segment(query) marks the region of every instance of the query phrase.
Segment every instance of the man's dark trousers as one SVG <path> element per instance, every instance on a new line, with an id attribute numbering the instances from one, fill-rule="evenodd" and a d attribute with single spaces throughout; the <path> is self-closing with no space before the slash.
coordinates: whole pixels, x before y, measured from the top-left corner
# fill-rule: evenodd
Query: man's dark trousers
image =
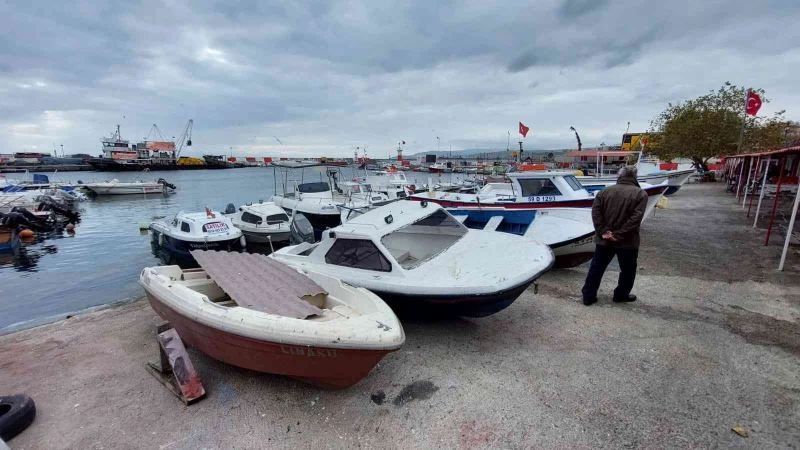
<path id="1" fill-rule="evenodd" d="M 604 245 L 596 245 L 595 253 L 592 259 L 582 293 L 584 299 L 596 299 L 599 287 L 606 268 L 616 254 L 620 270 L 618 285 L 614 292 L 614 299 L 625 299 L 629 296 L 634 284 L 636 274 L 638 254 L 638 248 L 616 248 Z"/>

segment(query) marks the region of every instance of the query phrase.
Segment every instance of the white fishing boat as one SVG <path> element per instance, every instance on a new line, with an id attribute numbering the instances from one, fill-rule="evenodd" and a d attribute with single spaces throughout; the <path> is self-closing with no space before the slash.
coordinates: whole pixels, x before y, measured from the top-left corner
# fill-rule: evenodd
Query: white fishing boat
<path id="1" fill-rule="evenodd" d="M 349 284 L 366 288 L 377 294 L 398 312 L 414 315 L 486 316 L 506 308 L 532 283 L 553 264 L 553 252 L 545 245 L 511 234 L 469 229 L 438 205 L 426 202 L 400 201 L 374 209 L 324 233 L 320 242 L 300 244 L 277 250 L 270 257 L 294 267 L 333 276 Z"/>
<path id="2" fill-rule="evenodd" d="M 180 212 L 170 219 L 164 219 L 153 222 L 149 227 L 152 233 L 152 246 L 163 254 L 168 263 L 176 263 L 185 267 L 191 267 L 197 264 L 190 252 L 194 250 L 210 250 L 239 251 L 246 247 L 246 241 L 241 230 L 233 226 L 232 220 L 218 212 L 206 209 L 206 211 L 190 213 Z"/>
<path id="3" fill-rule="evenodd" d="M 587 191 L 571 172 L 511 172 L 506 175 L 511 182 L 497 183 L 487 183 L 476 194 L 433 191 L 412 195 L 410 199 L 433 201 L 447 208 L 465 208 L 488 207 L 522 210 L 534 210 L 554 208 L 591 208 L 594 200 L 594 194 Z M 668 187 L 665 181 L 659 185 L 643 185 L 642 189 L 649 195 L 645 218 L 651 214 L 656 204 Z"/>
<path id="4" fill-rule="evenodd" d="M 509 233 L 521 236 L 549 245 L 555 256 L 554 267 L 559 268 L 575 267 L 591 259 L 594 253 L 594 226 L 592 221 L 590 208 L 548 208 L 531 210 L 484 207 L 476 208 L 447 208 L 450 213 L 469 228 Z"/>
<path id="5" fill-rule="evenodd" d="M 607 175 L 602 177 L 588 176 L 577 176 L 576 178 L 587 191 L 592 192 L 596 192 L 601 190 L 610 185 L 616 184 L 617 180 L 617 175 Z M 652 173 L 654 174 L 640 175 L 636 176 L 639 183 L 646 183 L 649 185 L 658 185 L 664 183 L 668 178 L 668 174 L 658 173 Z"/>
<path id="6" fill-rule="evenodd" d="M 379 171 L 365 177 L 364 181 L 371 187 L 372 191 L 384 193 L 392 200 L 404 198 L 416 191 L 416 185 L 409 181 L 404 173 L 396 170 Z"/>
<path id="7" fill-rule="evenodd" d="M 275 180 L 281 182 L 281 189 L 275 188 L 276 193 L 270 200 L 290 214 L 294 212 L 302 213 L 314 227 L 317 238 L 326 229 L 335 227 L 341 223 L 338 205 L 348 204 L 352 207 L 370 207 L 370 201 L 358 195 L 348 195 L 338 184 L 339 171 L 335 169 L 326 168 L 324 174 L 313 172 L 313 175 L 324 176 L 324 181 L 317 181 L 307 182 L 302 170 L 324 167 L 318 164 L 294 165 L 283 165 L 273 163 L 273 170 L 281 170 L 281 174 L 275 173 Z M 300 182 L 288 178 L 292 173 L 297 179 L 296 171 L 300 171 Z"/>
<path id="8" fill-rule="evenodd" d="M 387 354 L 401 347 L 405 339 L 403 328 L 390 308 L 373 293 L 343 283 L 334 277 L 308 270 L 304 274 L 259 254 L 193 251 L 193 255 L 204 269 L 183 270 L 177 266 L 148 267 L 142 270 L 139 281 L 145 291 L 153 309 L 176 329 L 183 341 L 212 358 L 246 369 L 287 376 L 324 388 L 345 388 L 359 382 Z"/>
<path id="9" fill-rule="evenodd" d="M 162 178 L 152 182 L 138 180 L 131 182 L 122 182 L 117 179 L 103 182 L 91 183 L 84 183 L 77 185 L 96 195 L 120 195 L 143 194 L 167 194 L 175 190 L 176 187 Z"/>
<path id="10" fill-rule="evenodd" d="M 284 209 L 272 202 L 259 203 L 242 205 L 237 209 L 230 205 L 225 215 L 231 219 L 233 226 L 241 230 L 247 242 L 254 243 L 284 242 L 289 240 L 290 234 L 290 219 Z"/>

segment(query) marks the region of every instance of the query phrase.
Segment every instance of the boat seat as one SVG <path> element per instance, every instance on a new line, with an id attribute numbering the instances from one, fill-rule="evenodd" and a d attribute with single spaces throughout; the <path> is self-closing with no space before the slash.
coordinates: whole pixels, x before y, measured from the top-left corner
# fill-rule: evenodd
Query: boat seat
<path id="1" fill-rule="evenodd" d="M 411 258 L 410 252 L 407 250 L 398 249 L 390 248 L 386 248 L 389 252 L 395 259 L 399 264 L 408 259 Z"/>
<path id="2" fill-rule="evenodd" d="M 486 231 L 495 231 L 505 218 L 502 216 L 492 216 L 489 221 L 488 221 L 484 227 L 485 232 Z"/>

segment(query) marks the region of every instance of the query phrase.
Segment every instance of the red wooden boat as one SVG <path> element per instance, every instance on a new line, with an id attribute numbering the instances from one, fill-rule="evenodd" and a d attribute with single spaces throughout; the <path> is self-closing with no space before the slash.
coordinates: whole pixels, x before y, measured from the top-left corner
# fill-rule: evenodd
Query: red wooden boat
<path id="1" fill-rule="evenodd" d="M 388 353 L 402 346 L 405 336 L 401 325 L 392 311 L 380 298 L 366 290 L 349 286 L 332 277 L 315 273 L 302 274 L 262 255 L 204 251 L 192 251 L 193 255 L 204 269 L 181 270 L 178 266 L 151 267 L 143 269 L 140 279 L 153 309 L 176 329 L 184 342 L 213 358 L 246 369 L 289 376 L 323 388 L 336 389 L 345 388 L 359 382 Z"/>

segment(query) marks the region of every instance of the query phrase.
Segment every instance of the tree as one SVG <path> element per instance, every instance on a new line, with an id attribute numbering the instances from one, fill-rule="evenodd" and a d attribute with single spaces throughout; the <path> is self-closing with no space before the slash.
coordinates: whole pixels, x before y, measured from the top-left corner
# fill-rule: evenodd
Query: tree
<path id="1" fill-rule="evenodd" d="M 784 145 L 785 131 L 788 123 L 782 119 L 783 110 L 770 117 L 744 115 L 744 106 L 747 89 L 726 82 L 722 87 L 705 95 L 675 105 L 671 104 L 652 121 L 647 144 L 648 150 L 664 160 L 670 160 L 676 157 L 690 158 L 697 166 L 707 170 L 707 161 L 714 157 L 741 152 L 759 151 Z M 763 103 L 769 103 L 762 89 L 752 89 L 760 95 Z M 745 134 L 741 135 L 743 122 Z M 741 148 L 739 144 L 740 135 L 742 139 Z"/>

